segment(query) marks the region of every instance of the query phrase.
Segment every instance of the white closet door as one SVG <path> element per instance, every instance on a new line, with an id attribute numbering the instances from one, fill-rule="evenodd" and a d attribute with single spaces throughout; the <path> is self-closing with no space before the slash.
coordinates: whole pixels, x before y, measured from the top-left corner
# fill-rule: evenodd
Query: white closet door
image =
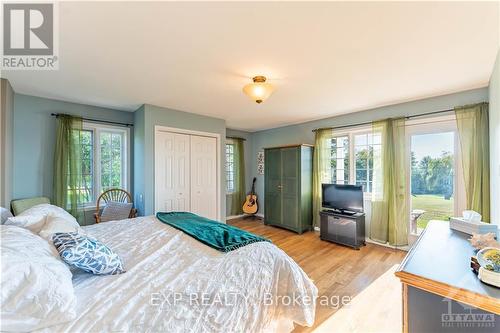
<path id="1" fill-rule="evenodd" d="M 188 135 L 160 131 L 156 133 L 155 146 L 155 202 L 155 211 L 190 211 L 190 136 Z"/>
<path id="2" fill-rule="evenodd" d="M 197 136 L 193 135 L 191 138 L 191 212 L 210 219 L 217 219 L 217 139 L 212 137 Z"/>

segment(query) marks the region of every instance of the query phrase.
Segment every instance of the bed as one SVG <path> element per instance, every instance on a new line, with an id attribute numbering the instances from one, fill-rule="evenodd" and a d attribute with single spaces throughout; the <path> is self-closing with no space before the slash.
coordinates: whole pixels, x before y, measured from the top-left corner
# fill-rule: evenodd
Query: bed
<path id="1" fill-rule="evenodd" d="M 122 257 L 126 273 L 118 275 L 98 276 L 81 272 L 73 272 L 73 281 L 77 302 L 75 320 L 46 328 L 42 332 L 109 332 L 114 331 L 143 332 L 256 332 L 289 331 L 293 329 L 293 323 L 310 326 L 314 323 L 317 288 L 297 264 L 279 248 L 269 242 L 257 242 L 228 253 L 221 253 L 199 242 L 178 230 L 162 223 L 153 216 L 109 222 L 83 227 L 85 232 L 103 242 Z"/>

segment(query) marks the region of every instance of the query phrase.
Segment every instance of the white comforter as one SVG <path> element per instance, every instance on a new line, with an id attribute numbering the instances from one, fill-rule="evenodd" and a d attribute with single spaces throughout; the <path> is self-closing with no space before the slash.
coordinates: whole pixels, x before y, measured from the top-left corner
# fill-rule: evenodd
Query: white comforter
<path id="1" fill-rule="evenodd" d="M 297 264 L 281 250 L 274 245 L 266 242 L 255 243 L 225 254 L 208 247 L 179 231 L 160 222 L 154 217 L 150 216 L 83 227 L 87 233 L 105 243 L 123 258 L 126 273 L 114 276 L 95 276 L 84 273 L 75 273 L 73 280 L 77 301 L 77 319 L 68 323 L 47 328 L 47 332 L 104 332 L 119 331 L 142 332 L 254 332 L 282 330 L 286 323 L 289 329 L 292 322 L 310 326 L 314 322 L 317 288 Z"/>

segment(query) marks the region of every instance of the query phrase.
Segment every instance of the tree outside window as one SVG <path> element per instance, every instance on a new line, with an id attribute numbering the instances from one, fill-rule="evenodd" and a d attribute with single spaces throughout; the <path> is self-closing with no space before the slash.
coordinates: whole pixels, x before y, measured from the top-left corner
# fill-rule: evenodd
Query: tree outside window
<path id="1" fill-rule="evenodd" d="M 234 160 L 234 144 L 226 144 L 226 187 L 227 193 L 233 193 L 235 188 L 235 184 L 234 165 L 235 161 Z"/>
<path id="2" fill-rule="evenodd" d="M 78 203 L 83 206 L 87 206 L 91 205 L 96 201 L 98 196 L 105 191 L 112 188 L 118 188 L 127 189 L 128 183 L 128 170 L 127 166 L 128 146 L 127 142 L 128 138 L 128 130 L 120 127 L 108 126 L 85 123 L 83 130 L 79 131 L 81 173 L 82 173 L 81 183 L 78 189 Z"/>

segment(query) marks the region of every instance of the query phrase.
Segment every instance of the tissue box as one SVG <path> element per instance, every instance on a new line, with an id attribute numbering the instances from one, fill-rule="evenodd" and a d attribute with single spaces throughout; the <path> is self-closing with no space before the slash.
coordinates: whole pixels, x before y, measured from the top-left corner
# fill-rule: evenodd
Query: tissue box
<path id="1" fill-rule="evenodd" d="M 498 239 L 498 228 L 496 225 L 482 222 L 468 221 L 462 218 L 452 217 L 450 220 L 450 228 L 456 230 L 457 230 L 470 235 L 474 234 L 478 234 L 493 233 L 497 236 L 496 238 Z"/>

